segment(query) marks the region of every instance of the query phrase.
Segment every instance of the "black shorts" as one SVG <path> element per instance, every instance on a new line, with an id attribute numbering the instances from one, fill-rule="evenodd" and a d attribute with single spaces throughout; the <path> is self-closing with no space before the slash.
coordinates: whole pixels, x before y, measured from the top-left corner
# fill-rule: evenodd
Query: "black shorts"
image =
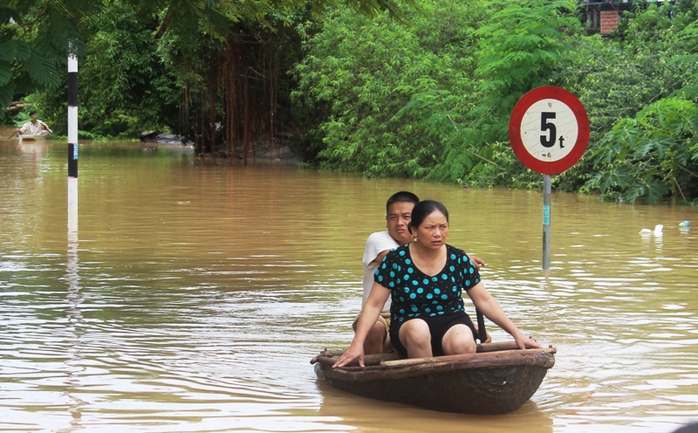
<path id="1" fill-rule="evenodd" d="M 407 357 L 407 350 L 402 344 L 399 338 L 399 333 L 401 326 L 409 320 L 420 319 L 426 322 L 429 328 L 431 335 L 431 346 L 433 356 L 439 356 L 444 355 L 442 344 L 442 340 L 446 332 L 455 325 L 462 324 L 468 326 L 471 330 L 476 341 L 479 338 L 474 325 L 467 313 L 463 312 L 458 312 L 453 314 L 436 316 L 427 316 L 410 319 L 404 322 L 391 321 L 390 332 L 391 342 L 398 353 L 403 357 Z"/>

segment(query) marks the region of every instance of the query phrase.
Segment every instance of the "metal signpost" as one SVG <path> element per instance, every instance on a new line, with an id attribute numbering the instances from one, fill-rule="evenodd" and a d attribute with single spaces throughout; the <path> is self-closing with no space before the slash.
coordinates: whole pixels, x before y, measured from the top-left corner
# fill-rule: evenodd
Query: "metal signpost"
<path id="1" fill-rule="evenodd" d="M 544 175 L 543 238 L 543 270 L 550 269 L 550 211 L 551 175 L 561 173 L 573 166 L 582 156 L 588 144 L 590 129 L 587 113 L 582 104 L 573 94 L 559 87 L 553 86 L 544 86 L 532 90 L 524 95 L 517 103 L 513 110 L 509 125 L 509 136 L 513 151 L 521 162 L 530 169 Z"/>

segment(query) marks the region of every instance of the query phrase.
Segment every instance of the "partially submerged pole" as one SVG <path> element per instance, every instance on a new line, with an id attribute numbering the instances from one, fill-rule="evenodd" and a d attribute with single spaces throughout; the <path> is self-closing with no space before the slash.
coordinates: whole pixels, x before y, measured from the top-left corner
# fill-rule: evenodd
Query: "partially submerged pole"
<path id="1" fill-rule="evenodd" d="M 550 269 L 550 223 L 551 201 L 551 176 L 547 174 L 544 174 L 544 194 L 543 217 L 543 244 L 542 269 L 546 271 Z"/>
<path id="2" fill-rule="evenodd" d="M 78 232 L 78 185 L 77 181 L 78 173 L 78 127 L 77 120 L 78 116 L 77 97 L 78 93 L 77 84 L 77 77 L 78 65 L 76 56 L 70 52 L 68 59 L 68 243 L 67 258 L 68 276 L 71 292 L 74 296 L 77 290 Z"/>
<path id="3" fill-rule="evenodd" d="M 78 174 L 78 75 L 78 63 L 76 55 L 70 52 L 68 59 L 68 177 L 68 224 L 69 234 L 74 231 L 77 235 L 77 220 L 78 198 L 77 182 Z"/>

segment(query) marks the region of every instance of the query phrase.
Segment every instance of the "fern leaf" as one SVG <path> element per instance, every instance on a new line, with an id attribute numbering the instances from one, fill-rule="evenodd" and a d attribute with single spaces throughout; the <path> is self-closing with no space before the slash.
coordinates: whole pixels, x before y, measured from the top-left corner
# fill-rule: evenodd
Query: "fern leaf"
<path id="1" fill-rule="evenodd" d="M 9 62 L 16 61 L 23 61 L 27 59 L 31 54 L 31 50 L 30 45 L 23 41 L 13 40 L 8 40 L 0 43 L 0 60 Z"/>
<path id="2" fill-rule="evenodd" d="M 6 61 L 0 60 L 0 86 L 4 86 L 11 82 L 12 76 L 12 71 L 11 64 Z M 5 105 L 1 105 L 4 107 Z"/>
<path id="3" fill-rule="evenodd" d="M 6 83 L 8 84 L 0 85 L 0 107 L 8 107 L 11 103 L 13 99 L 14 92 L 14 88 L 11 83 Z M 6 111 L 4 110 L 0 110 L 0 117 Z"/>
<path id="4" fill-rule="evenodd" d="M 24 65 L 31 78 L 41 86 L 48 88 L 53 88 L 59 84 L 60 78 L 52 62 L 43 57 L 34 54 L 28 58 Z"/>

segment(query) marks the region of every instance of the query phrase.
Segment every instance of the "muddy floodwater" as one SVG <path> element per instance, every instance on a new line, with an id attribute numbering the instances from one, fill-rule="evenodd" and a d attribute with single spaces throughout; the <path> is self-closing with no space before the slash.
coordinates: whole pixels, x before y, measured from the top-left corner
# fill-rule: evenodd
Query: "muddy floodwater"
<path id="1" fill-rule="evenodd" d="M 0 432 L 388 432 L 551 432 L 668 433 L 698 416 L 698 208 L 602 203 L 598 198 L 553 192 L 551 218 L 551 269 L 547 275 L 542 272 L 542 192 L 481 190 L 418 181 L 365 179 L 357 175 L 301 170 L 290 164 L 262 163 L 248 167 L 198 160 L 190 150 L 176 146 L 142 149 L 140 143 L 107 141 L 80 143 L 77 230 L 68 231 L 67 143 L 55 140 L 22 144 L 0 139 L 0 415 Z M 501 416 L 478 416 L 441 413 L 352 396 L 318 382 L 309 360 L 324 348 L 346 348 L 352 339 L 351 323 L 361 306 L 361 259 L 367 235 L 384 227 L 385 200 L 402 188 L 445 203 L 450 212 L 450 243 L 484 259 L 488 266 L 481 271 L 485 285 L 520 328 L 544 344 L 557 347 L 556 363 L 533 398 L 515 413 Z M 661 235 L 639 235 L 640 230 L 664 224 Z M 489 323 L 494 341 L 508 340 L 508 335 Z M 686 219 L 694 224 L 686 230 L 677 226 Z"/>

